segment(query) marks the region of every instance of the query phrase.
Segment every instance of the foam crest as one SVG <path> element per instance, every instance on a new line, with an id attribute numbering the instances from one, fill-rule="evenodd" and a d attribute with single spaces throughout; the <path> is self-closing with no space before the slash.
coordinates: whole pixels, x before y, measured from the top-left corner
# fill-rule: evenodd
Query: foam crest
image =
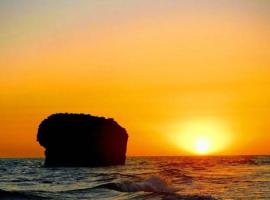
<path id="1" fill-rule="evenodd" d="M 165 193 L 173 193 L 177 190 L 168 185 L 166 181 L 157 176 L 151 176 L 151 177 L 141 182 L 134 183 L 130 182 L 116 183 L 110 183 L 100 186 L 101 187 L 115 190 L 123 192 L 135 192 L 142 191 L 146 192 Z"/>

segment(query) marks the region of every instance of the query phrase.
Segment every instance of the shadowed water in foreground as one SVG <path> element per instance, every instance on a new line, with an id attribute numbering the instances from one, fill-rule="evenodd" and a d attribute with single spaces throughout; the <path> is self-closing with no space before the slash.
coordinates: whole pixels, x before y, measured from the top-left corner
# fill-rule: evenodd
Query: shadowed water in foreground
<path id="1" fill-rule="evenodd" d="M 162 199 L 166 200 L 179 199 L 270 199 L 270 156 L 227 156 L 225 157 L 129 157 L 125 166 L 120 166 L 97 168 L 46 168 L 42 167 L 43 159 L 0 159 L 0 198 L 3 199 Z"/>

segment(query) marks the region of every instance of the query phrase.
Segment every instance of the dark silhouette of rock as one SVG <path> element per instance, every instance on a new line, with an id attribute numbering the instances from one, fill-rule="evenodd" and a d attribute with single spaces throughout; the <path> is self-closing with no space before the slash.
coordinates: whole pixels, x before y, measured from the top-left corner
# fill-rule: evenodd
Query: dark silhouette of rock
<path id="1" fill-rule="evenodd" d="M 125 164 L 126 155 L 126 149 L 128 137 L 127 131 L 111 118 L 98 117 L 84 114 L 66 114 L 61 113 L 59 114 L 53 114 L 41 122 L 38 129 L 37 140 L 45 149 L 45 166 L 98 166 L 121 165 Z"/>

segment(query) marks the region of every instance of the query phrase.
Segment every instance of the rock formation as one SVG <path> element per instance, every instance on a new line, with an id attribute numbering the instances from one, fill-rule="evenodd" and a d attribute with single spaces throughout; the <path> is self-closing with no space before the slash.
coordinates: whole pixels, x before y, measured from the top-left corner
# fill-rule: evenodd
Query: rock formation
<path id="1" fill-rule="evenodd" d="M 45 166 L 87 166 L 91 167 L 98 166 L 121 165 L 125 164 L 126 155 L 125 157 L 128 136 L 127 131 L 111 118 L 98 117 L 84 114 L 53 114 L 41 122 L 38 129 L 37 140 L 45 149 Z"/>

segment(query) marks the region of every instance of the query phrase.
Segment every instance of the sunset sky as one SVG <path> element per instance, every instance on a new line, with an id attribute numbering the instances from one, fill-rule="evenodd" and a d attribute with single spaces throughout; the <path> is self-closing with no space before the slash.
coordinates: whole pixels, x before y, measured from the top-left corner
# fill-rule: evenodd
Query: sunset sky
<path id="1" fill-rule="evenodd" d="M 80 0 L 61 0 L 57 1 L 29 0 L 20 1 L 12 0 L 0 0 L 0 9 L 0 157 L 42 157 L 44 149 L 36 142 L 37 129 L 40 122 L 50 114 L 62 112 L 87 113 L 100 116 L 112 117 L 129 132 L 128 155 L 188 155 L 204 151 L 205 137 L 210 144 L 209 154 L 270 154 L 270 1 L 266 0 L 146 0 L 98 0 L 94 1 Z"/>

